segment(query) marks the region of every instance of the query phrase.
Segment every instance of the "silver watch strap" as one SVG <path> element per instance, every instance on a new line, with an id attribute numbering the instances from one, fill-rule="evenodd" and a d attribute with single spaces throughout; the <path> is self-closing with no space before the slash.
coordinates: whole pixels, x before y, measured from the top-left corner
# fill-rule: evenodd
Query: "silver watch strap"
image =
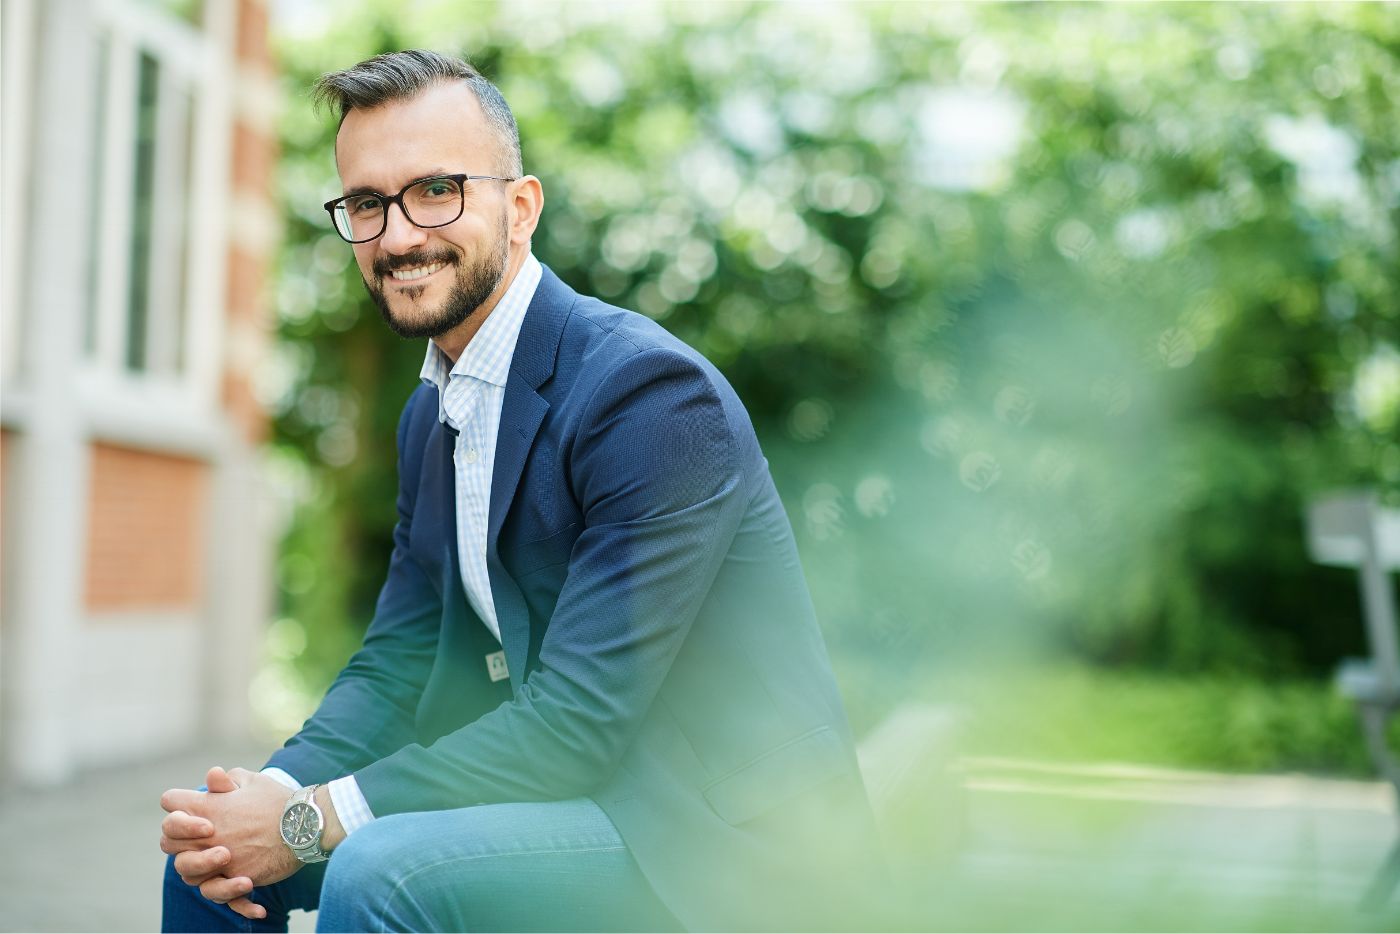
<path id="1" fill-rule="evenodd" d="M 329 860 L 329 854 L 322 850 L 318 844 L 314 843 L 305 848 L 292 848 L 294 855 L 302 862 L 306 864 L 313 864 Z"/>

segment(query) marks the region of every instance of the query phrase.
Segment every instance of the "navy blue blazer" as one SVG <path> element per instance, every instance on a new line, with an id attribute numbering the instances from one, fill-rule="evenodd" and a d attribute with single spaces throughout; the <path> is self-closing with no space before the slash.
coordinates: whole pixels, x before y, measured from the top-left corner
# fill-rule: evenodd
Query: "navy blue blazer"
<path id="1" fill-rule="evenodd" d="M 310 720 L 269 762 L 310 784 L 353 773 L 375 815 L 503 802 L 592 798 L 607 812 L 661 899 L 684 924 L 695 929 L 839 926 L 826 895 L 855 882 L 875 835 L 849 731 L 786 517 L 747 413 L 725 378 L 703 357 L 647 318 L 577 294 L 546 269 L 523 321 L 504 394 L 489 508 L 487 563 L 510 680 L 491 681 L 484 656 L 499 648 L 465 598 L 457 559 L 451 431 L 439 422 L 435 388 L 423 385 L 410 396 L 398 428 L 398 519 L 389 571 L 367 636 Z"/>

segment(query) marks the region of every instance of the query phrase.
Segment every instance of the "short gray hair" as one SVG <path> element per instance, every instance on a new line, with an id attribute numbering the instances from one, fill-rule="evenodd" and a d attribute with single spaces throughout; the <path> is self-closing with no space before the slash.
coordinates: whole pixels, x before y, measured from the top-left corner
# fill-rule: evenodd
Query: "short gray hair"
<path id="1" fill-rule="evenodd" d="M 312 96 L 316 106 L 338 110 L 341 124 L 351 110 L 372 108 L 386 103 L 410 98 L 434 83 L 463 80 L 474 93 L 497 140 L 499 165 L 493 170 L 513 178 L 523 174 L 518 128 L 514 116 L 499 89 L 470 64 L 464 60 L 425 50 L 408 50 L 378 55 L 344 70 L 322 75 L 313 85 Z"/>

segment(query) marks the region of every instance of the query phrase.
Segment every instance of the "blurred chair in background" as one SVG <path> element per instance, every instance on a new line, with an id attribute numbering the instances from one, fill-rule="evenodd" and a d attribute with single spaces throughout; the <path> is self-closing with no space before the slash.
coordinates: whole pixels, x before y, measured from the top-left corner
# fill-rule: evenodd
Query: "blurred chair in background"
<path id="1" fill-rule="evenodd" d="M 1320 564 L 1352 568 L 1358 571 L 1369 654 L 1365 659 L 1346 659 L 1337 670 L 1336 683 L 1340 691 L 1356 703 L 1370 754 L 1379 773 L 1394 785 L 1400 803 L 1400 761 L 1387 742 L 1387 725 L 1400 708 L 1400 636 L 1389 572 L 1400 570 L 1400 510 L 1382 507 L 1373 491 L 1333 492 L 1311 502 L 1307 510 L 1307 543 L 1311 558 Z M 1399 838 L 1363 898 L 1363 908 L 1374 911 L 1384 906 L 1400 879 L 1400 842 Z"/>

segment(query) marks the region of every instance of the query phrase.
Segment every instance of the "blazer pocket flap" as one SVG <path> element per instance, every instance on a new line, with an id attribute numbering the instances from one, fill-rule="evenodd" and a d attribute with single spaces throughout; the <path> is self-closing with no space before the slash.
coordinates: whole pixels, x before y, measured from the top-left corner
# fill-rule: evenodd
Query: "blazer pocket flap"
<path id="1" fill-rule="evenodd" d="M 750 763 L 704 787 L 703 795 L 718 815 L 732 825 L 742 824 L 803 793 L 816 787 L 847 770 L 846 757 L 839 738 L 829 726 L 823 726 L 772 750 Z"/>
<path id="2" fill-rule="evenodd" d="M 542 568 L 563 563 L 569 560 L 573 546 L 578 536 L 578 523 L 574 522 L 547 537 L 501 549 L 502 564 L 518 579 Z"/>

